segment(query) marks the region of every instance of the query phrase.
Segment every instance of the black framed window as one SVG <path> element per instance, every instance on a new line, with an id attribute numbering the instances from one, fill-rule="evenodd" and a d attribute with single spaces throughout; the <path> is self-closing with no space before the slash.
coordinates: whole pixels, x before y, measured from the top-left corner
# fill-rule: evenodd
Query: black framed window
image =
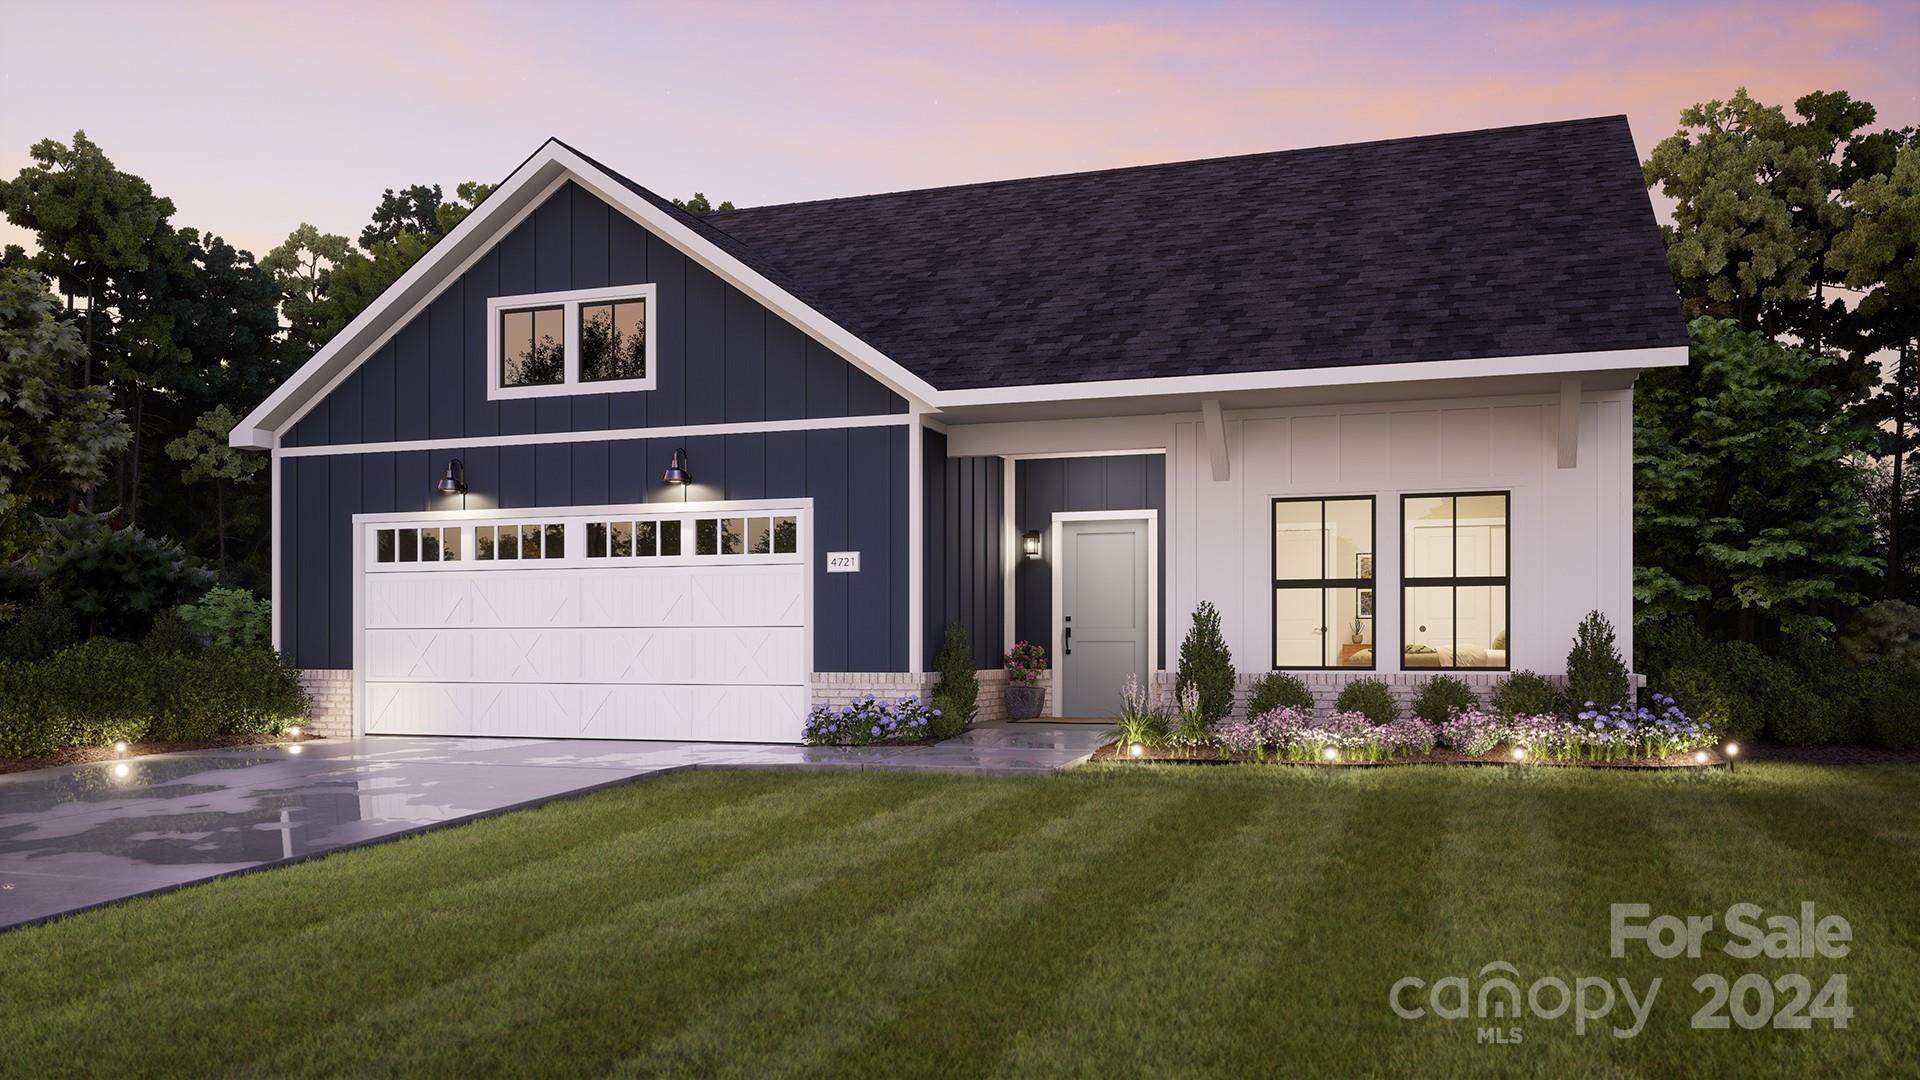
<path id="1" fill-rule="evenodd" d="M 564 309 L 560 307 L 544 307 L 531 309 L 502 311 L 500 315 L 501 386 L 512 387 L 561 384 L 565 375 L 565 350 Z"/>
<path id="2" fill-rule="evenodd" d="M 1511 495 L 1505 491 L 1402 496 L 1402 668 L 1484 669 L 1507 670 L 1510 666 L 1510 614 Z"/>
<path id="3" fill-rule="evenodd" d="M 1329 668 L 1374 669 L 1374 595 L 1375 507 L 1373 496 L 1333 498 L 1273 498 L 1271 505 L 1274 577 L 1272 599 L 1273 650 L 1272 665 L 1275 669 Z"/>

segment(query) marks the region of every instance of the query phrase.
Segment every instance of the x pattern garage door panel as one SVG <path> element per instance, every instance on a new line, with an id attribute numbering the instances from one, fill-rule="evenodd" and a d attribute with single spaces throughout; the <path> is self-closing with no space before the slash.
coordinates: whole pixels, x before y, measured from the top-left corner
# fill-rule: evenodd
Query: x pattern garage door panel
<path id="1" fill-rule="evenodd" d="M 364 710 L 368 733 L 790 742 L 798 740 L 806 709 L 808 676 L 807 569 L 800 533 L 806 517 L 797 510 L 746 509 L 625 519 L 609 527 L 606 512 L 543 516 L 540 521 L 452 525 L 368 523 L 364 595 Z"/>

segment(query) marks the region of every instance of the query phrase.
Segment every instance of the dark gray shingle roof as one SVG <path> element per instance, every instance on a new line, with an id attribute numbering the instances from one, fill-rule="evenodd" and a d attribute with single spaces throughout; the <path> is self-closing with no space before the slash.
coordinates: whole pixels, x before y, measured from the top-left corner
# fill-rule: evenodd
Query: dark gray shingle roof
<path id="1" fill-rule="evenodd" d="M 1685 327 L 1627 122 L 1620 116 L 745 209 L 688 221 L 862 338 L 941 389 L 1341 366 L 1685 345 Z"/>

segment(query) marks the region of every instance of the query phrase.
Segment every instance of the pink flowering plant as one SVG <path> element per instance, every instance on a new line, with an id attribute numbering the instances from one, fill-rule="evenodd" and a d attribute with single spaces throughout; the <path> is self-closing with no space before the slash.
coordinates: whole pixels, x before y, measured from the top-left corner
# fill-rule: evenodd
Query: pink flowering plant
<path id="1" fill-rule="evenodd" d="M 1117 724 L 1120 745 L 1125 748 L 1137 743 L 1143 746 L 1157 746 L 1166 744 L 1169 735 L 1167 718 L 1164 712 L 1150 704 L 1148 691 L 1136 674 L 1129 674 L 1121 692 L 1121 708 Z"/>
<path id="2" fill-rule="evenodd" d="M 1048 668 L 1044 648 L 1022 639 L 1003 657 L 1003 665 L 1010 685 L 1030 686 L 1036 683 L 1041 672 Z"/>
<path id="3" fill-rule="evenodd" d="M 1503 722 L 1497 715 L 1478 708 L 1468 708 L 1451 712 L 1439 726 L 1438 735 L 1441 743 L 1460 754 L 1477 757 L 1488 753 L 1501 743 L 1506 734 Z"/>
<path id="4" fill-rule="evenodd" d="M 941 715 L 940 710 L 923 704 L 917 696 L 908 696 L 891 703 L 881 701 L 871 694 L 838 709 L 823 703 L 812 708 L 803 724 L 802 741 L 809 745 L 861 746 L 885 743 L 917 741 L 925 737 L 931 721 Z"/>

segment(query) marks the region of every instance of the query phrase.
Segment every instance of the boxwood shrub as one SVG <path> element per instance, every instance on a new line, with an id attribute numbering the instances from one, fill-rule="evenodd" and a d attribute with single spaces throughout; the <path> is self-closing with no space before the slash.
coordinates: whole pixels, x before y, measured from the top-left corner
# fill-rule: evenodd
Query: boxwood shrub
<path id="1" fill-rule="evenodd" d="M 116 740 L 192 741 L 273 732 L 305 715 L 307 703 L 294 668 L 267 647 L 212 648 L 190 653 L 171 653 L 97 637 L 61 651 L 41 662 L 0 661 L 0 757 L 37 757 L 75 746 L 103 745 Z"/>
<path id="2" fill-rule="evenodd" d="M 1441 674 L 1430 677 L 1421 686 L 1416 696 L 1412 710 L 1414 717 L 1436 726 L 1444 722 L 1452 713 L 1477 707 L 1479 702 L 1472 688 L 1463 680 L 1453 676 Z"/>
<path id="3" fill-rule="evenodd" d="M 1399 707 L 1386 683 L 1378 678 L 1363 678 L 1348 682 L 1339 695 L 1335 706 L 1336 712 L 1345 713 L 1357 712 L 1365 715 L 1370 722 L 1377 726 L 1392 723 L 1400 718 Z"/>
<path id="4" fill-rule="evenodd" d="M 1310 691 L 1298 677 L 1283 671 L 1270 671 L 1260 676 L 1255 682 L 1247 705 L 1246 714 L 1250 718 L 1264 715 L 1282 708 L 1299 709 L 1311 715 L 1316 707 Z"/>

